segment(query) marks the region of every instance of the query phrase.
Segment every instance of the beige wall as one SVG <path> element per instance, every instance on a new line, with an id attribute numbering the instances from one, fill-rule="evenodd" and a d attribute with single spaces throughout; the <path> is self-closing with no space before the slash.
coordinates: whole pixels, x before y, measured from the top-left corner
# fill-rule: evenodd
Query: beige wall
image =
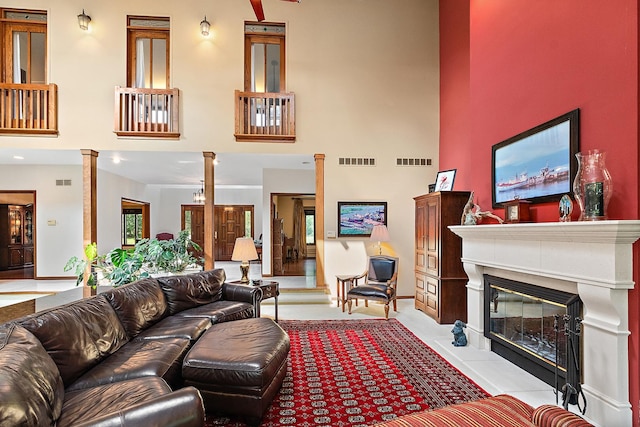
<path id="1" fill-rule="evenodd" d="M 75 0 L 5 0 L 1 6 L 48 10 L 49 81 L 59 86 L 59 137 L 47 138 L 0 136 L 0 147 L 58 148 L 62 149 L 194 151 L 325 154 L 325 230 L 336 231 L 336 203 L 340 200 L 383 200 L 389 202 L 390 249 L 400 256 L 400 295 L 413 295 L 413 197 L 424 192 L 438 170 L 438 0 L 326 0 L 295 3 L 273 0 L 263 0 L 266 19 L 287 24 L 287 89 L 296 93 L 297 140 L 295 144 L 236 143 L 233 136 L 233 90 L 243 88 L 243 21 L 255 19 L 248 0 L 150 0 L 94 2 Z M 118 138 L 113 134 L 114 86 L 125 84 L 126 14 L 169 16 L 171 20 L 171 85 L 181 90 L 181 137 L 179 141 L 160 141 Z M 325 248 L 327 255 L 325 282 L 333 284 L 335 274 L 361 269 L 370 242 L 358 241 L 329 241 Z M 377 167 L 338 167 L 338 157 L 375 157 Z M 433 167 L 395 167 L 395 157 L 433 158 Z M 83 8 L 92 18 L 90 33 L 79 30 L 76 18 Z M 212 24 L 213 37 L 206 39 L 199 34 L 199 23 L 205 14 Z M 288 192 L 286 184 L 272 191 Z"/>

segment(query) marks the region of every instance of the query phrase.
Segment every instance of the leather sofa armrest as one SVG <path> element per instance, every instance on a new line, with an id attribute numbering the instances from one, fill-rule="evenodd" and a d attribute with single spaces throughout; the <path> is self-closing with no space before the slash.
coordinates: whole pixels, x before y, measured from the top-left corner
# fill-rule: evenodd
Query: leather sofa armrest
<path id="1" fill-rule="evenodd" d="M 247 285 L 243 285 L 233 284 L 225 282 L 222 286 L 223 299 L 231 301 L 236 301 L 249 303 L 253 304 L 261 300 L 262 296 L 262 290 L 258 287 Z"/>
<path id="2" fill-rule="evenodd" d="M 75 427 L 138 427 L 143 425 L 194 427 L 203 427 L 205 419 L 203 402 L 200 393 L 193 387 L 186 387 L 181 389 L 145 402 L 134 405 L 125 410 L 108 414 L 76 425 Z"/>

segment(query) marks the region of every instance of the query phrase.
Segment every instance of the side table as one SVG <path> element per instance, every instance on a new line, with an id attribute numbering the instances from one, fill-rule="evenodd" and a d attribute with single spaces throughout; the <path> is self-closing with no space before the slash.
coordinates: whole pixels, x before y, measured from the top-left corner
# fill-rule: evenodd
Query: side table
<path id="1" fill-rule="evenodd" d="M 352 283 L 356 276 L 352 275 L 337 275 L 336 278 L 337 305 L 338 308 L 342 304 L 342 312 L 346 311 L 345 310 L 346 297 L 346 293 L 349 289 L 345 289 L 345 285 L 349 284 L 348 288 L 350 288 Z"/>
<path id="2" fill-rule="evenodd" d="M 278 322 L 278 306 L 279 286 L 279 282 L 267 280 L 253 280 L 248 283 L 243 283 L 239 281 L 235 281 L 229 282 L 235 284 L 239 284 L 247 286 L 259 287 L 262 292 L 262 298 L 255 302 L 254 309 L 255 317 L 260 317 L 260 313 L 261 301 L 271 298 L 274 298 L 275 302 L 275 321 Z"/>

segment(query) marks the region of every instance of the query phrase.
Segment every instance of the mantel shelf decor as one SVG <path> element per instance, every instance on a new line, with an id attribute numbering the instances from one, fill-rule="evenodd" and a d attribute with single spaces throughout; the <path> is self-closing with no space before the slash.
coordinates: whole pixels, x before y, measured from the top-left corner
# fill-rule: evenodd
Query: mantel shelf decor
<path id="1" fill-rule="evenodd" d="M 579 220 L 583 221 L 600 220 L 605 220 L 609 217 L 607 210 L 613 189 L 610 175 L 605 164 L 606 153 L 598 150 L 588 150 L 590 151 L 576 153 L 576 157 L 578 161 L 578 170 L 573 185 L 574 194 L 580 208 L 580 215 Z"/>

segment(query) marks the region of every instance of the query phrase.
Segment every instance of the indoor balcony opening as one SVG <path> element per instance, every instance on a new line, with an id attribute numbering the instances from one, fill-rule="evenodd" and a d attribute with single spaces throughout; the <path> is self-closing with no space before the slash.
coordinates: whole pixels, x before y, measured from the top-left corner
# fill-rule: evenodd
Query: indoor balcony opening
<path id="1" fill-rule="evenodd" d="M 236 141 L 294 142 L 296 138 L 295 127 L 295 98 L 294 93 L 243 92 L 235 90 L 235 134 Z"/>
<path id="2" fill-rule="evenodd" d="M 129 136 L 163 138 L 180 138 L 179 123 L 179 89 L 131 88 L 115 87 L 115 117 L 114 132 L 119 136 Z"/>

